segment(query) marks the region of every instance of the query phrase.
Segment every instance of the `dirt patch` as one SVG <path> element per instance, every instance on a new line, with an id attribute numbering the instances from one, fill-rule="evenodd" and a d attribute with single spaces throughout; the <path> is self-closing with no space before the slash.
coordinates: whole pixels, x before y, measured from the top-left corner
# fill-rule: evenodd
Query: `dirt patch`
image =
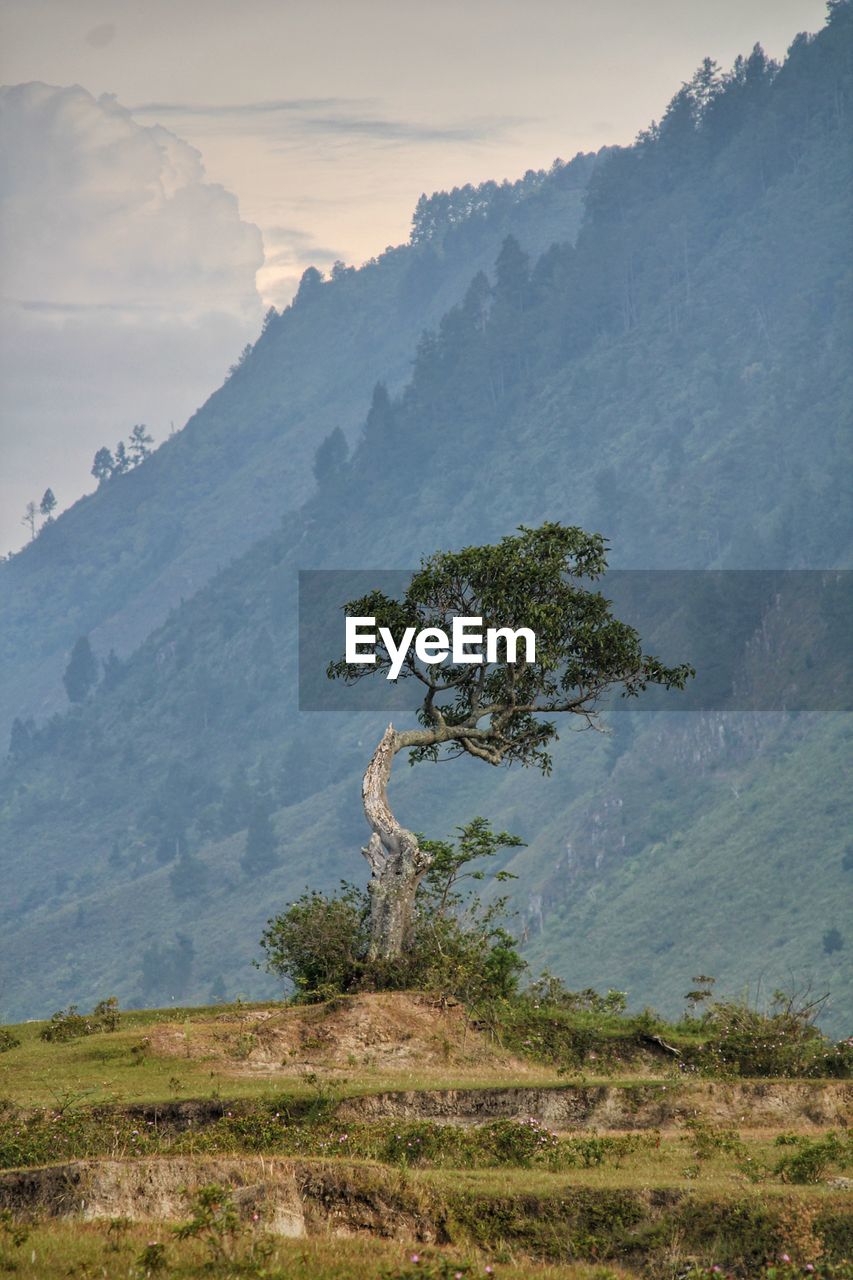
<path id="1" fill-rule="evenodd" d="M 849 1194 L 819 1187 L 803 1194 L 745 1195 L 742 1188 L 711 1194 L 673 1187 L 641 1188 L 563 1184 L 548 1192 L 498 1192 L 468 1184 L 440 1189 L 368 1163 L 247 1158 L 83 1161 L 0 1175 L 0 1209 L 7 1208 L 20 1220 L 54 1218 L 94 1220 L 128 1217 L 135 1221 L 167 1222 L 187 1219 L 186 1191 L 211 1183 L 227 1185 L 247 1213 L 257 1212 L 264 1228 L 287 1235 L 366 1235 L 406 1241 L 510 1249 L 516 1258 L 607 1260 L 642 1266 L 644 1275 L 671 1274 L 674 1240 L 682 1263 L 704 1263 L 718 1257 L 726 1272 L 746 1280 L 763 1272 L 763 1264 L 791 1245 L 791 1223 L 808 1224 L 809 1249 L 831 1263 L 850 1254 Z"/>
<path id="2" fill-rule="evenodd" d="M 700 1115 L 715 1123 L 759 1129 L 847 1127 L 853 1118 L 853 1085 L 837 1082 L 784 1081 L 727 1083 L 675 1081 L 671 1083 L 586 1086 L 576 1085 L 547 1088 L 530 1087 L 401 1091 L 361 1096 L 342 1101 L 335 1113 L 343 1120 L 371 1121 L 383 1118 L 428 1119 L 441 1123 L 476 1124 L 500 1118 L 534 1118 L 560 1132 L 579 1129 L 626 1130 L 674 1127 L 689 1116 Z"/>
<path id="3" fill-rule="evenodd" d="M 530 1075 L 529 1065 L 500 1052 L 469 1023 L 462 1006 L 443 1006 L 424 996 L 402 993 L 375 993 L 342 998 L 314 1006 L 224 1013 L 215 1019 L 179 1024 L 164 1021 L 149 1032 L 150 1051 L 158 1055 L 215 1061 L 236 1075 L 305 1070 L 341 1071 L 364 1068 L 386 1071 L 421 1071 L 450 1066 L 481 1066 Z"/>
<path id="4" fill-rule="evenodd" d="M 16 1218 L 80 1218 L 84 1220 L 126 1218 L 132 1221 L 181 1221 L 189 1217 L 189 1200 L 200 1187 L 212 1184 L 228 1187 L 238 1207 L 248 1215 L 256 1212 L 266 1229 L 278 1235 L 301 1236 L 322 1231 L 348 1235 L 364 1233 L 408 1240 L 440 1242 L 447 1238 L 429 1194 L 406 1185 L 395 1173 L 375 1167 L 263 1157 L 241 1158 L 197 1158 L 184 1157 L 123 1160 L 88 1160 L 0 1174 L 0 1210 L 10 1209 Z"/>

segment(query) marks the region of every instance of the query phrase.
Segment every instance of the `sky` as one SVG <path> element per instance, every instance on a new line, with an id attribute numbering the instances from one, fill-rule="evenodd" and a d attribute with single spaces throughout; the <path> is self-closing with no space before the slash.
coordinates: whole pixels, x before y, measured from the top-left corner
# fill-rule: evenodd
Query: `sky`
<path id="1" fill-rule="evenodd" d="M 256 337 L 265 308 L 287 304 L 306 265 L 327 270 L 336 259 L 356 265 L 404 239 L 420 192 L 508 177 L 608 144 L 627 144 L 656 117 L 706 54 L 726 66 L 757 41 L 780 59 L 796 33 L 823 25 L 825 0 L 430 0 L 78 0 L 0 0 L 0 351 L 0 555 L 29 536 L 21 520 L 27 502 L 52 487 L 62 509 L 95 484 L 88 472 L 95 449 L 126 437 L 134 423 L 145 422 L 158 442 L 183 423 L 219 384 L 245 343 Z"/>

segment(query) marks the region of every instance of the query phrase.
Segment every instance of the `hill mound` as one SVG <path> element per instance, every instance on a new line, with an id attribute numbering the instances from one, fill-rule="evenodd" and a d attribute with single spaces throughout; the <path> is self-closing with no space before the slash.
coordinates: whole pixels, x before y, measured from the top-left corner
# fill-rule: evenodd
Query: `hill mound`
<path id="1" fill-rule="evenodd" d="M 529 1065 L 501 1052 L 472 1026 L 463 1006 L 438 1002 L 427 996 L 404 992 L 383 992 L 344 997 L 317 1005 L 224 1012 L 213 1020 L 189 1020 L 181 1025 L 172 1021 L 156 1024 L 149 1033 L 150 1051 L 156 1056 L 201 1058 L 219 1062 L 236 1074 L 306 1071 L 342 1071 L 356 1067 L 383 1070 L 421 1070 L 454 1065 L 499 1067 L 527 1076 Z"/>

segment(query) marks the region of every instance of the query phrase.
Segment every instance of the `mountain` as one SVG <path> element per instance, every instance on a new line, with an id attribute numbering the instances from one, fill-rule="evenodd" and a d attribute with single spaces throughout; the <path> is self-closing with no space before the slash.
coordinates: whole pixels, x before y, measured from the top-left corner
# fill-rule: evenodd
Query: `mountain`
<path id="1" fill-rule="evenodd" d="M 312 464 L 318 445 L 338 428 L 349 440 L 358 434 L 371 390 L 380 378 L 393 388 L 406 381 L 418 337 L 461 297 L 474 270 L 490 265 L 509 231 L 536 254 L 555 240 L 573 240 L 580 223 L 585 188 L 597 157 L 581 154 L 568 164 L 556 160 L 550 171 L 530 171 L 519 182 L 487 183 L 421 198 L 414 215 L 410 243 L 387 251 L 358 270 L 337 265 L 328 281 L 309 268 L 294 301 L 281 315 L 270 311 L 258 341 L 242 355 L 225 382 L 185 426 L 136 469 L 111 479 L 46 527 L 22 552 L 0 563 L 0 734 L 6 735 L 14 716 L 42 718 L 65 705 L 61 677 L 71 646 L 86 633 L 101 656 L 130 653 L 181 599 L 188 597 L 307 497 L 313 487 Z"/>
<path id="2" fill-rule="evenodd" d="M 173 609 L 126 660 L 112 661 L 95 692 L 39 727 L 19 719 L 0 789 L 5 898 L 1 919 L 2 1015 L 20 1017 L 113 992 L 135 1003 L 270 990 L 250 966 L 264 918 L 304 887 L 362 875 L 358 776 L 383 725 L 380 715 L 300 712 L 297 703 L 296 573 L 300 568 L 408 568 L 433 549 L 493 540 L 519 524 L 554 519 L 605 531 L 621 567 L 827 568 L 848 563 L 851 360 L 851 5 L 842 3 L 817 37 L 797 37 L 781 69 L 756 49 L 723 77 L 707 62 L 632 147 L 608 152 L 591 169 L 580 231 L 533 254 L 502 223 L 489 272 L 466 250 L 467 288 L 417 346 L 409 380 L 389 368 L 353 441 L 325 440 L 282 522 Z M 673 1008 L 694 974 L 712 968 L 727 989 L 810 980 L 833 989 L 829 1028 L 849 1031 L 853 999 L 845 958 L 852 941 L 848 788 L 841 763 L 849 740 L 849 715 L 738 712 L 733 708 L 671 715 L 638 711 L 617 717 L 610 736 L 564 734 L 550 779 L 519 770 L 495 774 L 477 762 L 399 771 L 394 803 L 411 826 L 437 836 L 480 812 L 529 842 L 511 861 L 529 957 L 579 984 L 631 986 L 631 997 Z M 337 311 L 356 276 L 324 284 L 309 276 L 292 311 L 274 323 L 210 405 L 228 406 L 229 423 L 255 420 L 277 332 L 318 306 L 313 339 L 326 353 L 362 313 Z M 219 459 L 220 534 L 237 525 L 254 498 L 236 477 L 259 473 L 259 454 L 235 432 Z M 162 469 L 162 491 L 193 502 L 190 468 L 177 475 L 177 443 L 114 484 L 116 495 Z M 281 860 L 271 868 L 245 858 L 246 831 L 258 813 L 272 818 Z M 136 549 L 125 544 L 124 576 L 155 575 L 154 546 L 134 517 Z M 407 262 L 433 252 L 430 202 L 424 202 Z M 35 588 L 34 551 L 15 559 L 17 610 Z M 21 648 L 39 624 L 21 621 L 13 637 L 22 695 L 30 687 Z M 60 617 L 84 591 L 78 584 L 51 613 L 56 661 Z M 336 423 L 299 437 L 306 461 Z M 551 200 L 553 177 L 540 177 L 529 200 Z M 89 506 L 119 513 L 120 499 L 97 493 Z M 481 239 L 469 213 L 450 234 Z M 115 582 L 97 561 L 79 572 Z M 181 558 L 161 550 L 172 576 Z M 102 657 L 108 628 L 92 637 Z"/>

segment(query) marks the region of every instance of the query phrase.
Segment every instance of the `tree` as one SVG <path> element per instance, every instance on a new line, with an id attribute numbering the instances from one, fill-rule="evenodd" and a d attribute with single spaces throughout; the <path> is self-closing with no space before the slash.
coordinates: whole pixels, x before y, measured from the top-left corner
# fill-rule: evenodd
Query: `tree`
<path id="1" fill-rule="evenodd" d="M 106 447 L 102 447 L 95 452 L 91 473 L 97 480 L 100 485 L 110 479 L 115 469 L 115 463 L 111 451 Z"/>
<path id="2" fill-rule="evenodd" d="M 323 282 L 323 274 L 313 266 L 309 266 L 302 275 L 299 286 L 292 305 L 302 304 L 310 298 L 317 295 Z"/>
<path id="3" fill-rule="evenodd" d="M 124 675 L 125 671 L 124 665 L 118 657 L 112 648 L 107 657 L 102 663 L 103 673 L 103 687 L 109 691 L 117 687 Z"/>
<path id="4" fill-rule="evenodd" d="M 336 427 L 321 443 L 316 450 L 313 465 L 313 472 L 318 488 L 325 489 L 332 487 L 343 476 L 349 452 L 346 439 L 340 427 Z"/>
<path id="5" fill-rule="evenodd" d="M 31 540 L 34 540 L 36 535 L 36 522 L 38 514 L 38 509 L 34 500 L 27 503 L 24 516 L 22 518 L 21 523 L 29 527 Z"/>
<path id="6" fill-rule="evenodd" d="M 69 700 L 73 703 L 82 702 L 97 682 L 98 676 L 98 666 L 87 635 L 83 635 L 77 640 L 71 652 L 68 664 L 63 676 L 63 681 Z"/>
<path id="7" fill-rule="evenodd" d="M 152 453 L 150 446 L 153 442 L 153 436 L 148 433 L 144 424 L 137 424 L 132 428 L 129 439 L 129 453 L 132 466 L 137 466 Z"/>
<path id="8" fill-rule="evenodd" d="M 417 715 L 420 727 L 399 731 L 389 724 L 368 765 L 362 785 L 364 812 L 373 832 L 363 852 L 370 866 L 370 959 L 395 960 L 410 945 L 413 907 L 418 884 L 433 862 L 433 853 L 395 819 L 386 794 L 395 754 L 408 749 L 412 762 L 469 755 L 494 766 L 518 762 L 550 772 L 549 743 L 557 736 L 556 714 L 576 715 L 587 726 L 593 725 L 605 695 L 614 689 L 635 697 L 650 683 L 681 689 L 694 671 L 686 664 L 670 667 L 643 652 L 637 631 L 614 617 L 604 596 L 580 585 L 579 579 L 596 580 L 606 569 L 606 544 L 603 536 L 549 522 L 537 529 L 523 527 L 497 544 L 436 553 L 424 561 L 399 602 L 376 591 L 346 605 L 347 615 L 375 618 L 377 628 L 387 628 L 398 645 L 407 628 L 448 630 L 453 617 L 481 618 L 483 628 L 530 628 L 536 636 L 535 660 L 510 661 L 506 640 L 499 642 L 494 661 L 434 665 L 424 663 L 410 646 L 403 660 L 399 678 L 419 680 L 425 693 Z M 380 640 L 374 665 L 348 665 L 344 659 L 330 664 L 327 675 L 350 683 L 391 670 L 392 657 Z"/>
<path id="9" fill-rule="evenodd" d="M 53 512 L 57 505 L 57 501 L 51 488 L 47 488 L 42 497 L 39 507 L 39 511 L 48 523 L 53 520 Z"/>
<path id="10" fill-rule="evenodd" d="M 478 817 L 459 829 L 456 841 L 422 841 L 422 846 L 432 857 L 432 864 L 420 883 L 416 894 L 412 945 L 401 960 L 388 964 L 370 957 L 369 892 L 344 882 L 336 895 L 307 891 L 281 914 L 269 920 L 261 939 L 268 971 L 291 982 L 299 999 L 317 1000 L 339 993 L 367 989 L 424 989 L 445 997 L 454 996 L 472 1005 L 485 998 L 507 998 L 516 988 L 518 974 L 525 966 L 501 921 L 507 910 L 504 896 L 483 904 L 476 892 L 460 887 L 465 883 L 485 880 L 487 862 L 505 848 L 517 848 L 524 842 L 506 832 L 494 833 L 485 819 Z M 498 882 L 516 878 L 502 869 L 492 877 Z"/>
<path id="11" fill-rule="evenodd" d="M 23 759 L 29 754 L 35 737 L 35 724 L 32 718 L 25 721 L 15 717 L 11 727 L 9 754 L 15 760 Z"/>
<path id="12" fill-rule="evenodd" d="M 279 862 L 279 843 L 270 816 L 268 806 L 259 798 L 255 803 L 248 829 L 245 850 L 240 864 L 247 875 L 261 875 L 273 869 Z"/>
<path id="13" fill-rule="evenodd" d="M 119 441 L 114 452 L 113 463 L 113 470 L 112 474 L 123 474 L 129 470 L 131 466 L 131 461 L 128 455 L 126 447 L 123 441 Z"/>
<path id="14" fill-rule="evenodd" d="M 822 939 L 823 950 L 826 955 L 830 955 L 844 948 L 844 940 L 839 930 L 833 927 L 825 932 Z"/>

